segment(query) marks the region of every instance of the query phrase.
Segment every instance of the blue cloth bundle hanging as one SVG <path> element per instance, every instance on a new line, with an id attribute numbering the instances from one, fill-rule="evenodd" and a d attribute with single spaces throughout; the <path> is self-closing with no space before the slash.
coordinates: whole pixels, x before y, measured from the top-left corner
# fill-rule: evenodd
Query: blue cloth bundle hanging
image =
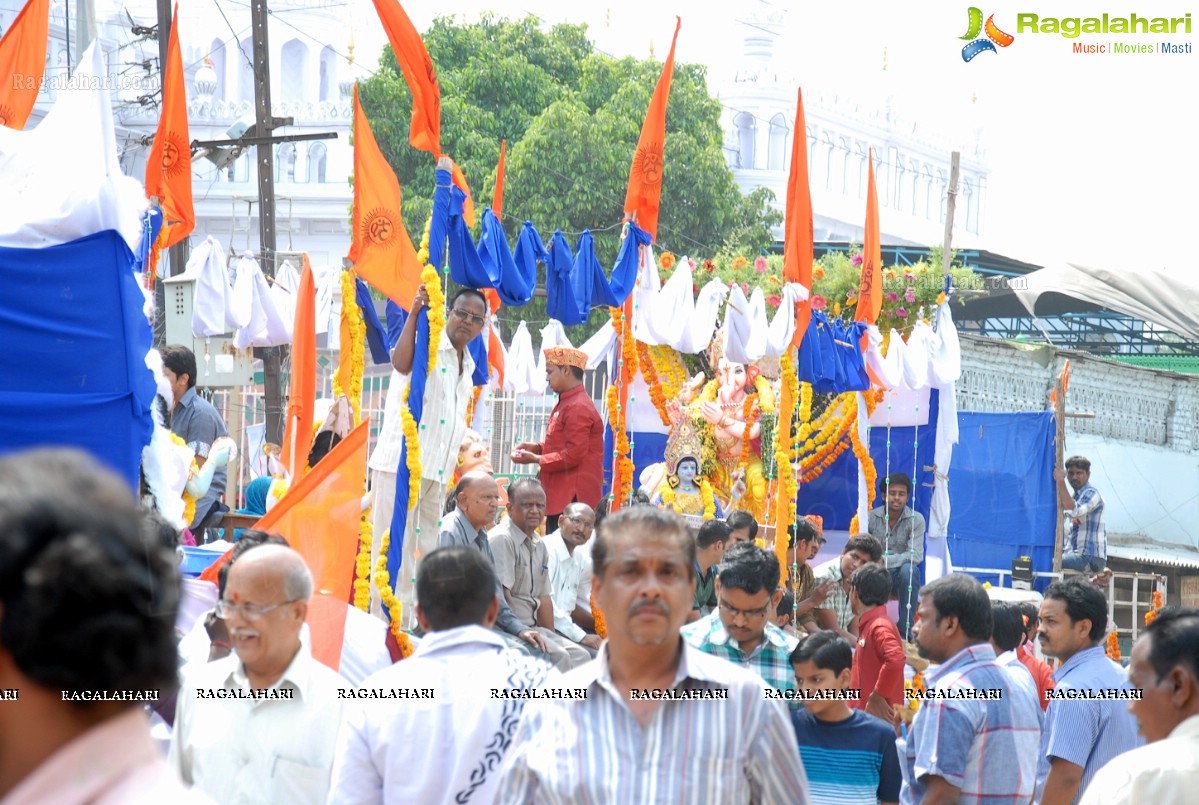
<path id="1" fill-rule="evenodd" d="M 870 389 L 870 380 L 866 370 L 861 344 L 861 339 L 867 328 L 864 322 L 852 322 L 847 325 L 839 319 L 835 319 L 832 323 L 838 367 L 838 391 L 864 391 Z"/>
<path id="2" fill-rule="evenodd" d="M 586 315 L 580 315 L 580 307 L 572 277 L 574 270 L 574 257 L 562 231 L 557 229 L 548 247 L 546 290 L 547 290 L 547 312 L 550 318 L 559 320 L 566 326 L 577 325 L 586 320 Z"/>

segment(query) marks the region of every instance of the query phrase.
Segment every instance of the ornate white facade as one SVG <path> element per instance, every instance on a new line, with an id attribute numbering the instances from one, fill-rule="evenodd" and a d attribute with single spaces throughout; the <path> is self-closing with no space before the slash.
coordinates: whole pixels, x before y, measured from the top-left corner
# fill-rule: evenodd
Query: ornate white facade
<path id="1" fill-rule="evenodd" d="M 352 96 L 353 81 L 366 76 L 377 62 L 378 53 L 357 53 L 354 65 L 349 63 L 351 28 L 345 4 L 331 0 L 271 0 L 270 32 L 272 116 L 294 118 L 294 125 L 276 130 L 276 134 L 336 132 L 336 139 L 275 145 L 278 251 L 308 251 L 314 267 L 339 266 L 349 246 Z M 255 115 L 249 4 L 220 3 L 228 22 L 212 4 L 180 4 L 181 55 L 185 69 L 191 140 L 229 140 L 228 130 L 238 120 Z M 97 32 L 108 66 L 122 167 L 129 176 L 144 178 L 146 159 L 159 117 L 158 42 L 133 36 L 126 9 L 138 25 L 150 27 L 157 23 L 155 0 L 96 0 Z M 193 160 L 193 190 L 197 224 L 191 236 L 193 244 L 211 234 L 234 253 L 259 250 L 255 149 L 251 147 L 224 169 L 203 158 Z M 65 78 L 68 63 L 67 22 L 64 0 L 53 0 L 46 81 L 29 126 L 36 125 L 56 96 L 56 77 Z M 70 43 L 70 63 L 79 60 L 73 37 Z M 0 18 L 0 30 L 12 21 Z M 70 19 L 72 38 L 77 20 Z"/>
<path id="2" fill-rule="evenodd" d="M 904 119 L 895 109 L 894 95 L 886 92 L 884 73 L 879 75 L 885 98 L 878 106 L 817 88 L 812 78 L 789 74 L 778 48 L 785 26 L 784 12 L 764 2 L 739 23 L 743 55 L 733 79 L 720 90 L 725 156 L 743 193 L 764 186 L 774 191 L 779 209 L 784 208 L 794 135 L 797 87 L 804 87 L 807 152 L 816 241 L 861 241 L 865 214 L 868 148 L 872 148 L 884 243 L 932 245 L 944 242 L 945 194 L 954 144 L 925 123 Z M 987 170 L 978 136 L 962 153 L 954 224 L 954 246 L 975 246 L 984 230 Z"/>

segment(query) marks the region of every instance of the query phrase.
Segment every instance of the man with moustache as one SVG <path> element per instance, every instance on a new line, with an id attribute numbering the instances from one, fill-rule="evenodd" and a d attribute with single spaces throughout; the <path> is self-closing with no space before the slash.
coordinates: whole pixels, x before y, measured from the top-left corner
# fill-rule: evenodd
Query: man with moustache
<path id="1" fill-rule="evenodd" d="M 235 656 L 207 664 L 190 675 L 179 695 L 169 758 L 183 780 L 222 803 L 241 801 L 266 805 L 323 804 L 328 793 L 336 747 L 336 728 L 342 718 L 344 701 L 338 698 L 337 689 L 351 684 L 314 658 L 300 637 L 313 587 L 311 574 L 299 553 L 280 545 L 262 545 L 246 553 L 231 567 L 217 612 L 227 625 Z"/>
<path id="2" fill-rule="evenodd" d="M 899 801 L 904 805 L 943 805 L 947 803 L 987 803 L 991 805 L 1027 805 L 1032 797 L 1036 777 L 1039 715 L 1034 701 L 1006 696 L 1012 684 L 989 642 L 991 630 L 991 604 L 985 589 L 972 577 L 955 572 L 921 588 L 913 635 L 920 656 L 940 665 L 925 676 L 926 697 L 915 716 L 901 761 L 907 766 Z"/>
<path id="3" fill-rule="evenodd" d="M 584 688 L 586 699 L 540 699 L 527 707 L 506 759 L 497 802 L 732 802 L 808 803 L 808 793 L 802 764 L 783 703 L 765 698 L 760 676 L 699 651 L 683 642 L 679 634 L 691 606 L 694 582 L 695 544 L 682 517 L 653 507 L 629 507 L 603 520 L 592 554 L 594 564 L 593 595 L 607 622 L 608 638 L 595 660 L 564 675 L 559 684 L 566 689 Z"/>
<path id="4" fill-rule="evenodd" d="M 485 554 L 494 569 L 495 560 L 486 530 L 494 523 L 500 500 L 499 483 L 490 475 L 479 470 L 464 474 L 454 489 L 447 504 L 451 508 L 441 520 L 438 547 L 468 546 L 474 548 Z M 510 647 L 542 655 L 560 669 L 569 668 L 570 660 L 565 651 L 551 644 L 535 629 L 530 628 L 515 616 L 497 578 L 496 587 L 500 608 L 493 629 L 504 634 Z"/>
<path id="5" fill-rule="evenodd" d="M 1124 805 L 1132 803 L 1162 805 L 1193 794 L 1199 779 L 1199 610 L 1170 607 L 1162 609 L 1133 646 L 1129 668 L 1129 682 L 1143 693 L 1141 699 L 1129 701 L 1129 708 L 1148 744 L 1120 755 L 1099 770 L 1083 795 L 1081 805 Z"/>
<path id="6" fill-rule="evenodd" d="M 586 630 L 578 621 L 591 612 L 582 613 L 578 601 L 582 574 L 590 571 L 590 555 L 579 549 L 588 543 L 594 528 L 594 511 L 586 503 L 574 502 L 567 506 L 559 520 L 559 529 L 549 534 L 544 541 L 548 554 L 552 603 L 554 611 L 554 627 L 557 633 L 583 646 L 593 658 L 598 652 L 602 639 Z"/>
<path id="7" fill-rule="evenodd" d="M 1079 577 L 1050 584 L 1041 603 L 1038 638 L 1046 656 L 1057 658 L 1062 663 L 1053 674 L 1056 686 L 1045 715 L 1037 780 L 1040 805 L 1066 805 L 1077 803 L 1098 771 L 1115 757 L 1140 745 L 1135 721 L 1127 709 L 1127 700 L 1083 698 L 1095 691 L 1130 689 L 1126 676 L 1110 662 L 1102 645 L 1108 622 L 1107 600 L 1095 585 Z"/>

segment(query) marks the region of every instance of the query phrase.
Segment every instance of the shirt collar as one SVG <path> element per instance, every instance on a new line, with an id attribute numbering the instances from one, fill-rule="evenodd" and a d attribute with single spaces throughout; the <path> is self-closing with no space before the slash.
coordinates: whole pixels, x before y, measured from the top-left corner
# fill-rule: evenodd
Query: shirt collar
<path id="1" fill-rule="evenodd" d="M 1088 483 L 1086 483 L 1076 491 L 1075 491 L 1073 496 L 1073 500 L 1077 502 L 1082 495 L 1088 490 L 1093 487 Z"/>
<path id="2" fill-rule="evenodd" d="M 191 406 L 197 396 L 195 388 L 190 386 L 176 404 L 175 408 L 187 408 Z"/>
<path id="3" fill-rule="evenodd" d="M 725 665 L 727 661 L 709 656 L 687 643 L 679 636 L 679 643 L 681 648 L 677 670 L 671 687 L 675 688 L 683 681 L 689 678 L 704 682 L 721 683 L 720 665 Z M 623 701 L 625 696 L 618 692 L 613 682 L 609 665 L 609 643 L 603 643 L 595 660 L 571 672 L 586 688 L 597 683 L 606 688 Z"/>
<path id="4" fill-rule="evenodd" d="M 499 651 L 506 650 L 507 643 L 493 631 L 480 625 L 472 624 L 451 629 L 428 632 L 421 640 L 413 656 L 427 657 L 454 648 L 465 645 L 483 645 L 492 647 Z"/>
<path id="5" fill-rule="evenodd" d="M 1107 662 L 1105 649 L 1097 645 L 1079 651 L 1063 662 L 1061 666 L 1054 671 L 1053 676 L 1056 682 L 1060 680 L 1069 673 L 1086 663 L 1098 660 Z"/>
<path id="6" fill-rule="evenodd" d="M 581 383 L 579 385 L 573 388 L 559 394 L 559 401 L 563 400 L 586 393 L 585 385 Z"/>
<path id="7" fill-rule="evenodd" d="M 1178 724 L 1170 733 L 1169 738 L 1194 738 L 1199 737 L 1199 715 L 1193 715 Z"/>
<path id="8" fill-rule="evenodd" d="M 1008 665 L 1021 664 L 1016 649 L 1011 650 L 1000 653 L 996 658 L 996 662 L 1001 665 Z"/>
<path id="9" fill-rule="evenodd" d="M 951 670 L 959 669 L 963 666 L 982 662 L 995 661 L 996 657 L 992 646 L 988 643 L 978 643 L 963 649 L 941 665 L 934 671 L 930 670 L 926 676 L 926 687 L 930 687 L 938 681 Z"/>
<path id="10" fill-rule="evenodd" d="M 290 664 L 278 680 L 269 689 L 279 689 L 289 687 L 296 690 L 300 699 L 304 699 L 308 693 L 311 679 L 311 665 L 313 661 L 309 646 L 302 640 L 299 647 Z M 243 663 L 235 655 L 229 658 L 235 661 L 233 666 L 224 683 L 223 687 L 247 690 L 251 687 Z"/>
<path id="11" fill-rule="evenodd" d="M 468 543 L 473 542 L 477 542 L 480 538 L 486 541 L 487 537 L 487 533 L 485 529 L 476 529 L 463 512 L 456 507 L 448 516 L 454 518 L 457 526 L 467 538 Z"/>
<path id="12" fill-rule="evenodd" d="M 717 645 L 727 645 L 741 650 L 739 644 L 730 637 L 717 609 L 707 616 L 708 624 L 708 642 Z M 754 651 L 758 650 L 763 644 L 769 644 L 777 648 L 787 648 L 787 641 L 785 633 L 776 626 L 768 621 L 764 630 L 763 642 L 758 644 Z"/>
<path id="13" fill-rule="evenodd" d="M 564 560 L 572 558 L 573 554 L 569 551 L 564 539 L 561 534 L 561 529 L 558 529 L 548 535 L 542 540 L 546 547 L 549 554 Z"/>
<path id="14" fill-rule="evenodd" d="M 506 527 L 509 533 L 518 544 L 526 541 L 531 545 L 536 543 L 538 536 L 536 530 L 531 534 L 526 534 L 523 530 L 516 526 L 509 516 L 505 514 L 500 523 L 500 527 Z"/>
<path id="15" fill-rule="evenodd" d="M 859 631 L 871 622 L 887 615 L 886 609 L 885 605 L 878 605 L 862 613 L 859 617 Z"/>

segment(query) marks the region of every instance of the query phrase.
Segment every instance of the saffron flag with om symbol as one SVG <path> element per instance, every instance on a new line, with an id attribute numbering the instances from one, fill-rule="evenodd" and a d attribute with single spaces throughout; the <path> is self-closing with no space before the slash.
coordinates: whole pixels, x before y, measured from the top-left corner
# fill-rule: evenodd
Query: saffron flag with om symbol
<path id="1" fill-rule="evenodd" d="M 0 84 L 0 125 L 22 130 L 34 106 L 42 84 L 47 53 L 48 38 L 49 0 L 29 0 L 0 39 L 0 75 L 5 79 Z"/>
<path id="2" fill-rule="evenodd" d="M 401 188 L 395 173 L 380 151 L 360 102 L 357 84 L 354 90 L 354 195 L 352 219 L 352 243 L 347 257 L 353 264 L 358 275 L 403 308 L 409 309 L 420 281 L 421 268 L 416 251 L 404 226 L 401 213 Z"/>
<path id="3" fill-rule="evenodd" d="M 317 350 L 316 345 L 315 282 L 307 251 L 302 257 L 302 272 L 296 300 L 291 358 L 290 388 L 281 461 L 294 479 L 300 476 L 306 468 L 309 450 L 312 444 L 316 385 Z M 353 304 L 352 300 L 345 300 L 344 304 Z"/>
<path id="4" fill-rule="evenodd" d="M 192 190 L 191 156 L 184 77 L 178 33 L 178 8 L 176 4 L 168 45 L 167 63 L 164 72 L 162 105 L 158 127 L 148 159 L 145 180 L 146 192 L 149 197 L 157 197 L 163 214 L 163 229 L 155 248 L 168 248 L 180 242 L 194 230 L 195 224 Z"/>
<path id="5" fill-rule="evenodd" d="M 793 147 L 789 177 L 786 194 L 786 208 L 783 277 L 785 282 L 798 283 L 809 292 L 809 298 L 799 303 L 796 316 L 796 328 L 791 346 L 798 348 L 808 328 L 812 313 L 810 293 L 812 289 L 814 253 L 813 216 L 810 192 L 808 167 L 807 162 L 806 136 L 793 137 Z M 802 90 L 798 90 L 795 124 L 793 131 L 802 133 L 806 131 L 802 96 Z"/>
<path id="6" fill-rule="evenodd" d="M 868 157 L 867 207 L 863 240 L 863 259 L 855 320 L 869 324 L 876 322 L 881 309 L 883 290 L 883 275 L 881 263 L 881 242 L 877 194 L 874 176 L 872 148 Z"/>
<path id="7" fill-rule="evenodd" d="M 676 17 L 676 27 L 669 52 L 647 111 L 631 167 L 624 206 L 626 215 L 636 214 L 636 223 L 655 239 L 658 223 L 664 155 L 665 126 L 666 112 L 672 79 L 675 50 L 681 19 Z"/>

